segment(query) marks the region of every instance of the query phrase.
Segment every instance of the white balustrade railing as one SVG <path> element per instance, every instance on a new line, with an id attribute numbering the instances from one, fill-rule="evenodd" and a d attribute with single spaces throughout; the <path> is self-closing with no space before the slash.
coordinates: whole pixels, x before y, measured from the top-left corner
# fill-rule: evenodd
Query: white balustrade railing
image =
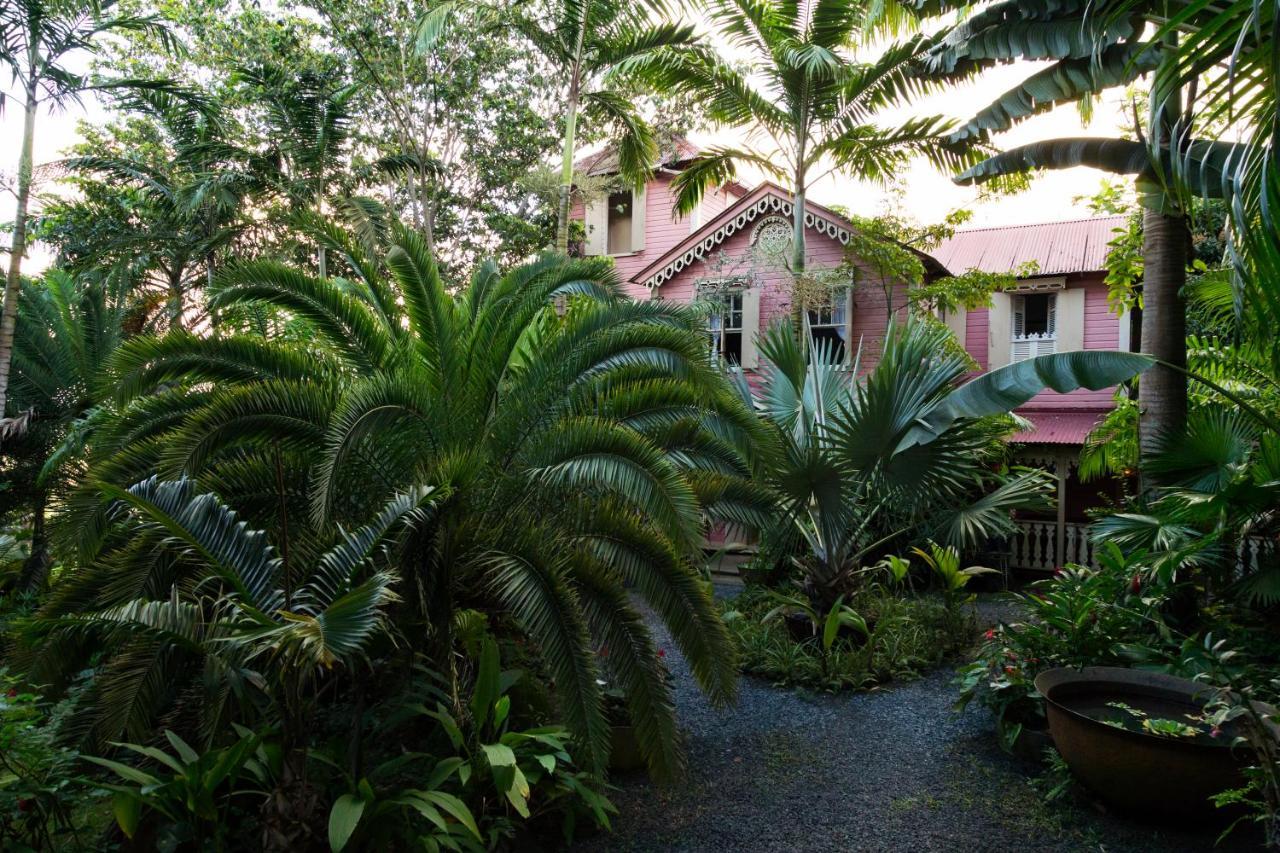
<path id="1" fill-rule="evenodd" d="M 1082 523 L 1066 523 L 1064 533 L 1064 555 L 1057 554 L 1057 522 L 1026 520 L 1018 522 L 1019 530 L 1010 543 L 1010 568 L 1051 571 L 1069 563 L 1096 567 L 1093 546 L 1087 535 L 1087 525 Z"/>

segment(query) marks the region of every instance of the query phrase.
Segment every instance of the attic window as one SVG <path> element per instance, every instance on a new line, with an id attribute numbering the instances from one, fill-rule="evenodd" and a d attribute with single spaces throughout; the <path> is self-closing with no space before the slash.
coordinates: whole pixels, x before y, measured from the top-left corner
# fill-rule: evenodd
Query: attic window
<path id="1" fill-rule="evenodd" d="M 633 194 L 629 190 L 610 194 L 608 201 L 607 238 L 607 253 L 611 255 L 626 254 L 632 252 Z"/>

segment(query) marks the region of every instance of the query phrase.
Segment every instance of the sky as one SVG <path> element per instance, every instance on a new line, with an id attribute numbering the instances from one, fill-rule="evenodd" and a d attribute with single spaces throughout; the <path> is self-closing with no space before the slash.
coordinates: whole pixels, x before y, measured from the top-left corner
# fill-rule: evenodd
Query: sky
<path id="1" fill-rule="evenodd" d="M 820 204 L 844 206 L 856 214 L 875 215 L 892 206 L 923 224 L 937 223 L 956 208 L 972 209 L 973 217 L 966 227 L 985 227 L 1072 219 L 1090 216 L 1088 208 L 1073 199 L 1094 194 L 1105 176 L 1086 167 L 1041 174 L 1025 192 L 1009 197 L 981 198 L 978 188 L 958 186 L 926 163 L 918 162 L 905 172 L 894 192 L 835 174 L 811 189 L 810 197 Z M 1111 92 L 1096 106 L 1092 122 L 1086 127 L 1072 104 L 1025 122 L 995 139 L 1001 149 L 1060 136 L 1117 136 L 1127 109 L 1119 93 Z M 922 115 L 939 114 L 966 120 L 1046 63 L 1019 62 L 991 69 L 976 80 L 914 103 L 911 111 Z M 78 140 L 77 123 L 81 118 L 100 123 L 108 117 L 102 105 L 88 97 L 83 104 L 56 113 L 42 112 L 37 123 L 35 154 L 36 166 L 59 159 Z M 13 190 L 22 131 L 22 112 L 15 99 L 7 98 L 0 119 L 0 172 L 4 193 L 0 198 L 0 221 L 12 220 Z M 34 273 L 48 265 L 51 257 L 42 245 L 32 246 L 26 268 Z M 697 143 L 734 142 L 739 135 L 728 131 L 699 134 L 694 138 Z"/>

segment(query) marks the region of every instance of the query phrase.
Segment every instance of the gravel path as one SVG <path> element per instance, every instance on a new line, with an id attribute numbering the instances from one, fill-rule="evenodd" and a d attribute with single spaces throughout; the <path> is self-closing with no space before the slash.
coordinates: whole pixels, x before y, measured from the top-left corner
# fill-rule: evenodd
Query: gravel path
<path id="1" fill-rule="evenodd" d="M 686 780 L 671 789 L 654 788 L 642 775 L 618 780 L 612 798 L 620 811 L 612 833 L 581 841 L 574 849 L 582 851 L 961 851 L 1205 851 L 1213 849 L 1214 836 L 1165 831 L 1101 814 L 1086 806 L 1046 807 L 1030 781 L 1036 771 L 1003 754 L 995 744 L 988 715 L 980 709 L 953 713 L 952 670 L 941 670 L 916 681 L 861 694 L 830 696 L 778 689 L 756 679 L 743 678 L 736 706 L 719 712 L 707 704 L 661 626 L 654 626 L 657 639 L 668 651 L 682 726 L 686 729 L 690 771 Z M 1242 838 L 1217 850 L 1256 849 Z"/>

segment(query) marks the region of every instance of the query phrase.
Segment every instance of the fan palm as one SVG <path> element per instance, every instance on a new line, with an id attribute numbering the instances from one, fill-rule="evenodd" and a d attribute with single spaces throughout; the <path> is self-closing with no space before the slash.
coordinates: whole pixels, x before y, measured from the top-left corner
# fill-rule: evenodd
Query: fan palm
<path id="1" fill-rule="evenodd" d="M 971 163 L 967 145 L 948 140 L 949 121 L 937 116 L 910 118 L 888 125 L 883 114 L 909 103 L 929 89 L 931 82 L 914 74 L 913 64 L 929 41 L 920 36 L 892 46 L 871 62 L 861 62 L 848 55 L 849 45 L 874 32 L 880 17 L 914 17 L 914 10 L 892 4 L 893 10 L 849 0 L 819 0 L 812 2 L 709 0 L 706 11 L 722 37 L 749 58 L 745 67 L 730 63 L 711 47 L 693 46 L 666 50 L 631 61 L 624 68 L 662 90 L 688 95 L 703 103 L 709 118 L 726 126 L 745 127 L 771 141 L 776 153 L 749 146 L 718 146 L 701 153 L 675 180 L 678 213 L 690 213 L 707 190 L 736 177 L 740 166 L 749 165 L 790 186 L 794 194 L 791 272 L 799 276 L 805 269 L 805 215 L 808 188 L 826 174 L 838 170 L 864 180 L 887 181 L 914 157 L 923 157 L 940 168 L 953 169 Z M 792 308 L 798 334 L 801 310 L 797 299 Z"/>
<path id="2" fill-rule="evenodd" d="M 21 94 L 24 118 L 17 173 L 16 206 L 8 270 L 0 318 L 0 419 L 5 418 L 14 335 L 21 289 L 21 264 L 28 244 L 28 208 L 32 187 L 35 125 L 40 106 L 58 106 L 77 101 L 81 94 L 92 89 L 165 88 L 165 84 L 126 80 L 93 83 L 87 76 L 74 73 L 64 65 L 69 55 L 79 51 L 94 52 L 101 36 L 114 32 L 147 31 L 158 33 L 168 47 L 167 31 L 153 20 L 128 14 L 110 15 L 112 3 L 95 0 L 56 2 L 49 0 L 18 0 L 0 5 L 0 66 L 7 70 Z"/>
<path id="3" fill-rule="evenodd" d="M 568 217 L 574 180 L 573 169 L 579 122 L 584 115 L 597 127 L 611 130 L 617 152 L 619 172 L 623 179 L 638 186 L 644 183 L 659 157 L 658 136 L 624 91 L 615 85 L 629 64 L 693 42 L 693 27 L 655 19 L 653 12 L 664 4 L 651 2 L 628 3 L 617 0 L 559 0 L 551 5 L 549 16 L 527 14 L 523 9 L 507 10 L 486 9 L 501 26 L 514 26 L 554 68 L 564 87 L 564 126 L 555 248 L 563 254 L 568 250 Z M 435 7 L 420 23 L 416 45 L 419 52 L 429 52 L 463 4 L 474 10 L 475 4 L 450 0 Z"/>
<path id="4" fill-rule="evenodd" d="M 709 522 L 759 523 L 768 508 L 750 486 L 754 439 L 765 439 L 758 423 L 708 363 L 696 322 L 678 305 L 623 301 L 607 261 L 571 261 L 551 255 L 504 275 L 488 264 L 453 295 L 447 290 L 421 237 L 397 226 L 382 256 L 336 227 L 317 222 L 315 236 L 349 267 L 350 278 L 319 280 L 273 262 L 250 262 L 224 271 L 211 307 L 273 304 L 306 325 L 305 339 L 174 335 L 130 342 L 115 359 L 112 381 L 125 408 L 112 433 L 98 441 L 97 480 L 125 485 L 158 470 L 165 476 L 191 475 L 244 511 L 253 524 L 271 525 L 282 550 L 312 552 L 316 538 L 336 524 L 359 524 L 399 490 L 423 483 L 442 491 L 433 523 L 416 530 L 401 554 L 404 604 L 396 616 L 400 629 L 447 670 L 452 614 L 462 603 L 508 612 L 538 645 L 555 684 L 562 711 L 597 768 L 608 751 L 598 678 L 606 675 L 624 690 L 653 769 L 668 774 L 680 766 L 671 701 L 652 639 L 622 586 L 631 584 L 665 622 L 713 702 L 733 696 L 735 669 L 733 648 L 698 574 L 702 533 Z M 94 488 L 87 488 L 68 508 L 88 553 L 129 547 L 113 533 Z M 571 298 L 564 317 L 550 307 L 559 294 Z"/>
<path id="5" fill-rule="evenodd" d="M 786 449 L 768 475 L 780 493 L 783 524 L 797 528 L 808 549 L 803 564 L 811 597 L 825 613 L 862 568 L 913 541 L 934 540 L 963 551 L 1015 530 L 1009 511 L 1044 505 L 1046 484 L 1040 472 L 998 474 L 1010 423 L 990 417 L 1011 411 L 1046 386 L 1064 392 L 1082 386 L 1098 389 L 1130 376 L 1150 363 L 1140 356 L 1106 352 L 1060 354 L 1022 362 L 956 386 L 969 369 L 965 356 L 946 346 L 947 329 L 914 321 L 890 328 L 880 361 L 860 378 L 822 345 L 809 355 L 785 326 L 774 325 L 762 338 L 760 350 L 766 364 L 757 402 Z"/>

